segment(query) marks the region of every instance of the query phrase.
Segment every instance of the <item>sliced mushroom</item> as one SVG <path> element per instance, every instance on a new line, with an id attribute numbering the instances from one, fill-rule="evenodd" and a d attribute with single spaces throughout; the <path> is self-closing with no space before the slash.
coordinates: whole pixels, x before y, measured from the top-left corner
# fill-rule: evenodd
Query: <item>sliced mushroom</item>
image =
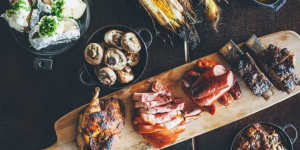
<path id="1" fill-rule="evenodd" d="M 117 48 L 121 48 L 119 49 L 123 48 L 121 46 L 121 41 L 122 37 L 124 34 L 124 32 L 119 30 L 111 30 L 107 32 L 106 33 L 104 37 L 105 44 L 106 42 L 109 45 L 111 45 Z"/>
<path id="2" fill-rule="evenodd" d="M 128 52 L 131 53 L 138 53 L 141 49 L 141 44 L 138 38 L 134 33 L 130 32 L 129 32 L 125 34 L 124 34 L 121 40 L 121 44 L 123 48 L 124 49 Z"/>
<path id="3" fill-rule="evenodd" d="M 115 48 L 109 48 L 106 52 L 104 58 L 105 64 L 112 69 L 117 70 L 121 70 L 125 67 L 127 63 L 127 59 L 123 52 Z"/>
<path id="4" fill-rule="evenodd" d="M 133 79 L 134 81 L 134 75 L 131 68 L 128 66 L 126 66 L 123 70 L 117 71 L 118 76 L 121 84 L 122 82 L 123 84 L 131 82 Z"/>
<path id="5" fill-rule="evenodd" d="M 89 64 L 93 65 L 97 65 L 101 64 L 103 57 L 104 50 L 103 49 L 100 44 L 94 43 L 90 43 L 85 49 L 85 54 L 84 52 L 85 58 L 85 59 Z"/>
<path id="6" fill-rule="evenodd" d="M 140 57 L 139 53 L 127 53 L 126 55 L 127 59 L 127 63 L 130 67 L 134 67 L 135 66 L 139 63 L 140 59 Z"/>
<path id="7" fill-rule="evenodd" d="M 101 83 L 106 86 L 110 86 L 114 85 L 117 79 L 117 75 L 116 74 L 112 69 L 108 67 L 103 67 L 105 68 L 97 68 L 95 69 L 95 73 L 100 83 Z"/>

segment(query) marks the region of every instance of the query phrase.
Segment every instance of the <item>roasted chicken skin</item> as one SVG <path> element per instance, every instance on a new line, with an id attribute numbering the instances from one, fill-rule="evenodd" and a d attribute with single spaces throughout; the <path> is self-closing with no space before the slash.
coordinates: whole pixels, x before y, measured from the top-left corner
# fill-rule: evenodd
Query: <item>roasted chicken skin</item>
<path id="1" fill-rule="evenodd" d="M 77 143 L 80 150 L 112 150 L 114 141 L 117 137 L 116 135 L 120 133 L 124 125 L 124 115 L 122 112 L 121 105 L 119 100 L 113 98 L 106 100 L 99 100 L 98 96 L 101 89 L 97 88 L 95 90 L 95 94 L 90 103 L 83 113 L 81 113 L 79 117 L 78 128 Z"/>

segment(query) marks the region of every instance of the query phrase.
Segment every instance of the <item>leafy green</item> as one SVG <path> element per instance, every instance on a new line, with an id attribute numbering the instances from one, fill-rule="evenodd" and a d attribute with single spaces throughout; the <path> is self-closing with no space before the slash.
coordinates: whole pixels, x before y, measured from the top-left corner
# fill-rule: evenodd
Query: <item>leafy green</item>
<path id="1" fill-rule="evenodd" d="M 44 37 L 47 36 L 51 36 L 55 34 L 58 24 L 58 20 L 57 22 L 56 18 L 49 17 L 45 16 L 47 17 L 43 17 L 41 22 L 39 26 L 40 27 L 39 30 L 40 35 Z"/>
<path id="2" fill-rule="evenodd" d="M 52 15 L 59 17 L 57 18 L 62 18 L 63 16 L 62 7 L 63 7 L 65 3 L 64 0 L 52 0 L 52 9 L 51 11 Z"/>
<path id="3" fill-rule="evenodd" d="M 20 9 L 24 9 L 28 11 L 31 11 L 31 7 L 27 2 L 26 4 L 25 0 L 19 0 L 15 2 L 11 5 L 11 9 L 6 10 L 6 14 L 9 16 L 16 14 L 18 14 Z"/>

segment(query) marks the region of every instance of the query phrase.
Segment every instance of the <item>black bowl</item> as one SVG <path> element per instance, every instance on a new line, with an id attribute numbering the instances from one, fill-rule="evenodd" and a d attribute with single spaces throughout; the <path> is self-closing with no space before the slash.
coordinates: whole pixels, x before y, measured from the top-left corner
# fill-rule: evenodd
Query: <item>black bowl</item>
<path id="1" fill-rule="evenodd" d="M 148 49 L 150 46 L 152 42 L 152 35 L 151 31 L 146 28 L 139 28 L 133 29 L 127 26 L 121 25 L 108 25 L 110 26 L 106 26 L 99 29 L 91 35 L 91 37 L 87 40 L 86 45 L 90 43 L 102 43 L 104 40 L 104 36 L 106 32 L 113 29 L 117 29 L 126 32 L 131 32 L 135 33 L 141 42 L 142 48 L 140 52 L 139 51 L 140 57 L 140 62 L 135 66 L 132 69 L 135 76 L 135 79 L 131 82 L 127 84 L 123 84 L 118 82 L 115 84 L 111 86 L 105 86 L 100 83 L 97 78 L 94 72 L 94 70 L 95 66 L 90 65 L 84 60 L 83 66 L 81 68 L 79 72 L 79 78 L 82 84 L 86 85 L 87 86 L 99 86 L 103 88 L 112 89 L 120 89 L 128 86 L 137 82 L 142 76 L 147 67 L 148 63 Z M 145 33 L 149 35 L 149 40 L 145 41 L 141 33 Z"/>
<path id="2" fill-rule="evenodd" d="M 288 149 L 286 150 L 294 150 L 293 145 L 296 141 L 298 137 L 298 133 L 296 127 L 294 125 L 290 124 L 288 124 L 283 127 L 281 127 L 272 123 L 258 123 L 261 124 L 263 126 L 271 127 L 273 129 L 279 134 L 283 145 Z M 239 140 L 241 135 L 250 127 L 254 124 L 249 124 L 241 130 L 239 132 L 234 138 L 234 139 L 231 146 L 231 150 L 236 150 L 236 148 L 238 145 Z M 293 138 L 292 139 L 286 131 L 290 128 L 291 128 L 295 134 Z"/>
<path id="3" fill-rule="evenodd" d="M 63 43 L 55 45 L 52 45 L 48 47 L 44 48 L 40 50 L 36 50 L 30 46 L 30 44 L 27 33 L 22 33 L 17 31 L 13 29 L 11 29 L 12 34 L 16 41 L 20 46 L 36 56 L 34 60 L 34 68 L 38 69 L 51 70 L 52 70 L 52 68 L 53 62 L 52 57 L 63 53 L 69 50 L 84 36 L 88 29 L 90 24 L 91 16 L 91 10 L 90 6 L 92 6 L 91 1 L 92 0 L 83 0 L 86 4 L 86 10 L 84 14 L 78 21 L 78 22 L 80 29 L 80 39 L 67 43 Z"/>
<path id="4" fill-rule="evenodd" d="M 271 2 L 267 3 L 261 2 L 258 0 L 252 0 L 253 2 L 260 6 L 270 8 L 274 10 L 275 12 L 277 11 L 282 7 L 283 7 L 286 2 L 286 0 L 271 0 Z"/>

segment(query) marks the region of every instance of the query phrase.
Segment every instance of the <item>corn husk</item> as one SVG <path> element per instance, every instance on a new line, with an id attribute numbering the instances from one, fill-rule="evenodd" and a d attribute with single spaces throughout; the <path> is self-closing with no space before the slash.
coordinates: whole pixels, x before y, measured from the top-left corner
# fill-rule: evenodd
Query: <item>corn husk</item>
<path id="1" fill-rule="evenodd" d="M 217 31 L 217 25 L 219 21 L 220 17 L 220 9 L 215 0 L 137 0 L 145 9 L 151 17 L 158 22 L 161 26 L 178 35 L 182 38 L 191 42 L 193 42 L 192 45 L 196 45 L 200 41 L 198 33 L 195 27 L 196 24 L 204 22 L 203 17 L 207 21 L 211 23 L 212 27 Z M 223 1 L 228 2 L 225 0 L 216 0 L 219 2 Z"/>

